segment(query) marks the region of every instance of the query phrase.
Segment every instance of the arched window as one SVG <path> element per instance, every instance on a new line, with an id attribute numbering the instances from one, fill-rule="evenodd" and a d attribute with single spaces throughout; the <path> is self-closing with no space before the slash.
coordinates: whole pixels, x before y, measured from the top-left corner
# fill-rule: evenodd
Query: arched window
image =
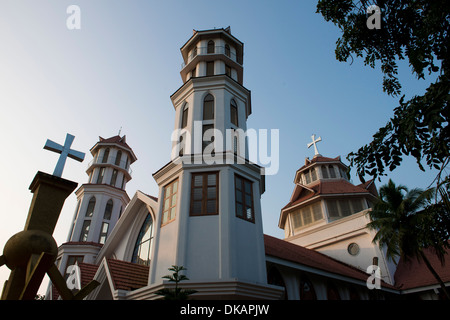
<path id="1" fill-rule="evenodd" d="M 92 217 L 93 215 L 94 210 L 96 202 L 96 200 L 95 196 L 92 196 L 89 201 L 88 204 L 85 217 Z"/>
<path id="2" fill-rule="evenodd" d="M 238 126 L 238 110 L 237 105 L 234 99 L 232 99 L 230 103 L 230 115 L 231 123 L 235 125 L 236 126 Z"/>
<path id="3" fill-rule="evenodd" d="M 151 244 L 153 237 L 152 232 L 153 228 L 152 226 L 153 222 L 150 213 L 148 213 L 146 218 L 139 232 L 133 254 L 131 262 L 143 265 L 149 265 L 151 256 Z"/>
<path id="4" fill-rule="evenodd" d="M 104 153 L 103 155 L 102 162 L 102 163 L 106 163 L 108 160 L 110 150 L 111 149 L 107 148 Z"/>
<path id="5" fill-rule="evenodd" d="M 330 300 L 341 300 L 337 287 L 330 281 L 327 284 L 327 299 Z"/>
<path id="6" fill-rule="evenodd" d="M 104 213 L 103 219 L 108 220 L 112 219 L 111 218 L 112 213 L 113 209 L 113 203 L 112 199 L 109 199 L 106 205 Z"/>
<path id="7" fill-rule="evenodd" d="M 309 279 L 304 275 L 301 276 L 300 285 L 300 300 L 317 300 L 316 294 L 313 286 Z"/>
<path id="8" fill-rule="evenodd" d="M 187 126 L 188 116 L 188 105 L 189 104 L 185 103 L 182 111 L 182 118 L 181 125 L 181 129 L 185 128 Z"/>
<path id="9" fill-rule="evenodd" d="M 203 120 L 213 120 L 214 118 L 214 97 L 210 94 L 209 94 L 204 98 L 203 111 Z"/>
<path id="10" fill-rule="evenodd" d="M 225 44 L 225 56 L 226 54 L 229 58 L 230 54 L 230 46 L 227 44 Z"/>
<path id="11" fill-rule="evenodd" d="M 120 166 L 121 159 L 122 153 L 122 152 L 120 149 L 117 153 L 116 157 L 115 164 L 116 165 Z"/>
<path id="12" fill-rule="evenodd" d="M 277 267 L 272 266 L 269 270 L 267 274 L 267 280 L 268 284 L 284 287 L 285 289 L 284 293 L 284 297 L 281 298 L 283 299 L 287 299 L 287 297 L 286 286 L 283 278 L 279 271 Z"/>
<path id="13" fill-rule="evenodd" d="M 207 52 L 208 54 L 213 53 L 215 53 L 215 45 L 214 41 L 210 40 L 208 43 L 207 48 Z"/>

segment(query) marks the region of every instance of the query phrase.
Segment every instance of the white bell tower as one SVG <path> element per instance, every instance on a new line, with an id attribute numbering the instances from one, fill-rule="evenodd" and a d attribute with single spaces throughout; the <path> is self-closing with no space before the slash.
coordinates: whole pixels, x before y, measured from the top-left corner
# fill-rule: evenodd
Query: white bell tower
<path id="1" fill-rule="evenodd" d="M 74 256 L 78 262 L 93 263 L 96 255 L 119 219 L 122 212 L 130 200 L 125 190 L 127 182 L 131 180 L 131 170 L 130 165 L 137 159 L 133 151 L 126 142 L 126 137 L 118 135 L 107 139 L 100 137 L 97 143 L 90 149 L 93 159 L 89 164 L 86 172 L 89 177 L 89 181 L 75 191 L 77 198 L 77 204 L 71 228 L 66 243 L 60 247 L 61 268 L 66 269 L 66 261 L 70 256 Z"/>
<path id="2" fill-rule="evenodd" d="M 248 161 L 248 152 L 243 134 L 247 129 L 246 121 L 251 112 L 250 91 L 243 86 L 243 44 L 231 34 L 230 28 L 195 31 L 192 36 L 180 49 L 184 62 L 181 72 L 183 84 L 171 97 L 175 112 L 175 124 L 172 139 L 173 151 L 171 161 L 153 175 L 159 187 L 159 200 L 160 206 L 155 227 L 154 256 L 150 265 L 149 286 L 160 284 L 169 267 L 179 265 L 187 268 L 186 274 L 190 281 L 190 287 L 199 291 L 196 295 L 213 298 L 274 298 L 281 294 L 280 290 L 267 284 L 260 198 L 265 189 L 265 181 L 259 166 Z"/>

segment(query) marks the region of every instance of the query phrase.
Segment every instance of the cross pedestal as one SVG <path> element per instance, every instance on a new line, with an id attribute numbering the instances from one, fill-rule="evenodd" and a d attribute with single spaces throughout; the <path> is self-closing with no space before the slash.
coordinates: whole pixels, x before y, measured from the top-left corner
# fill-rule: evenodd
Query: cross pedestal
<path id="1" fill-rule="evenodd" d="M 3 256 L 5 264 L 12 270 L 9 280 L 5 284 L 1 299 L 34 299 L 40 284 L 47 269 L 51 267 L 56 259 L 57 251 L 57 246 L 52 236 L 54 230 L 62 208 L 66 198 L 76 189 L 77 183 L 61 178 L 38 171 L 29 188 L 33 194 L 32 200 L 24 229 L 25 230 L 12 236 L 5 245 Z"/>

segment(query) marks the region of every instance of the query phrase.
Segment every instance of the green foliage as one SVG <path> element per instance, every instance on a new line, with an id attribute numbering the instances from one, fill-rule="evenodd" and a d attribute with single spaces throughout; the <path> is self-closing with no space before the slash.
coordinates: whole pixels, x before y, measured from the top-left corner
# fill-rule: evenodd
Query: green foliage
<path id="1" fill-rule="evenodd" d="M 187 269 L 182 266 L 177 266 L 173 265 L 172 267 L 167 270 L 173 271 L 173 275 L 167 275 L 162 277 L 163 279 L 167 279 L 171 282 L 175 283 L 175 289 L 169 289 L 165 288 L 157 291 L 156 294 L 164 296 L 164 300 L 187 300 L 190 295 L 197 292 L 197 291 L 189 289 L 182 289 L 177 286 L 181 281 L 190 280 L 184 275 L 180 274 L 180 272 Z"/>
<path id="2" fill-rule="evenodd" d="M 401 162 L 404 156 L 414 156 L 421 171 L 425 169 L 421 162 L 425 160 L 427 167 L 441 170 L 448 163 L 450 140 L 449 122 L 450 118 L 449 102 L 450 98 L 449 60 L 450 2 L 446 0 L 398 0 L 384 1 L 320 0 L 317 6 L 317 12 L 322 14 L 325 20 L 332 22 L 342 30 L 342 36 L 336 41 L 336 59 L 345 62 L 354 56 L 364 58 L 364 64 L 374 68 L 378 62 L 383 75 L 383 91 L 392 96 L 401 96 L 401 85 L 398 78 L 398 61 L 408 59 L 412 72 L 419 80 L 429 76 L 435 78 L 435 82 L 431 84 L 423 95 L 417 95 L 406 102 L 404 94 L 399 100 L 399 106 L 394 109 L 394 114 L 384 127 L 380 128 L 370 143 L 349 154 L 347 158 L 350 162 L 350 166 L 356 166 L 357 172 L 361 177 L 367 174 L 374 177 L 385 175 L 385 169 L 394 170 Z M 366 10 L 371 4 L 376 4 L 381 10 L 381 29 L 370 29 L 365 25 L 369 15 Z"/>
<path id="3" fill-rule="evenodd" d="M 385 247 L 387 257 L 396 262 L 396 258 L 400 257 L 406 260 L 413 258 L 424 261 L 429 270 L 440 284 L 444 293 L 450 298 L 444 284 L 429 262 L 424 253 L 424 249 L 431 248 L 444 266 L 445 262 L 446 249 L 450 249 L 450 210 L 448 194 L 448 190 L 443 187 L 439 190 L 440 198 L 436 203 L 436 192 L 434 188 L 423 190 L 417 188 L 409 190 L 404 186 L 395 184 L 391 179 L 388 184 L 381 187 L 379 191 L 379 200 L 369 214 L 371 221 L 366 227 L 377 232 L 372 242 L 379 244 L 380 248 Z"/>
<path id="4" fill-rule="evenodd" d="M 430 233 L 429 226 L 425 223 L 431 221 L 430 211 L 424 210 L 433 199 L 434 189 L 422 190 L 417 188 L 409 190 L 403 185 L 397 185 L 390 179 L 388 184 L 381 187 L 379 191 L 379 200 L 374 207 L 369 213 L 371 221 L 367 226 L 371 229 L 377 231 L 373 241 L 381 247 L 386 246 L 387 252 L 387 257 L 393 260 L 400 256 L 405 259 L 409 259 L 412 257 L 420 257 L 420 251 L 431 243 L 427 238 Z M 441 247 L 439 252 L 443 252 Z"/>

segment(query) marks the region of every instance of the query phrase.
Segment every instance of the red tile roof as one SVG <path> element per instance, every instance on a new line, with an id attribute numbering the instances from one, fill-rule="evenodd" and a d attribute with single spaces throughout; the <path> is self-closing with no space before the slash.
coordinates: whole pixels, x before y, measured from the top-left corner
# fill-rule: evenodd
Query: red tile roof
<path id="1" fill-rule="evenodd" d="M 83 263 L 77 263 L 80 269 L 80 274 L 81 288 L 82 288 L 88 284 L 94 277 L 96 272 L 97 272 L 98 266 L 93 264 Z M 60 297 L 59 293 L 54 285 L 52 285 L 52 300 L 56 300 Z M 75 243 L 71 243 L 69 244 L 73 244 Z"/>
<path id="2" fill-rule="evenodd" d="M 99 137 L 99 141 L 90 149 L 91 153 L 94 153 L 94 151 L 99 145 L 106 144 L 106 145 L 113 144 L 119 145 L 130 152 L 132 157 L 131 156 L 130 162 L 132 163 L 137 160 L 137 158 L 132 149 L 126 142 L 126 136 L 121 137 L 118 135 L 108 138 Z"/>
<path id="3" fill-rule="evenodd" d="M 314 250 L 305 248 L 301 246 L 267 235 L 264 236 L 265 251 L 266 255 L 275 257 L 331 273 L 340 275 L 363 281 L 365 282 L 369 276 L 368 274 L 352 266 L 346 264 Z M 393 289 L 394 287 L 382 281 L 382 286 Z"/>
<path id="4" fill-rule="evenodd" d="M 400 290 L 403 290 L 437 284 L 437 281 L 427 267 L 423 261 L 418 261 L 415 257 L 407 261 L 400 259 L 396 272 L 394 276 L 395 284 Z M 450 249 L 447 249 L 446 262 L 443 266 L 440 261 L 432 249 L 427 249 L 423 251 L 431 264 L 433 268 L 438 274 L 441 279 L 444 283 L 450 282 L 450 256 L 449 258 Z"/>
<path id="5" fill-rule="evenodd" d="M 311 159 L 307 158 L 305 160 L 305 165 L 304 165 L 296 171 L 298 172 L 301 171 L 307 167 L 314 163 L 326 163 L 330 162 L 335 163 L 339 163 L 344 166 L 347 167 L 346 165 L 341 162 L 341 158 L 342 157 L 338 156 L 334 158 L 324 157 L 320 155 L 318 156 L 316 156 Z"/>
<path id="6" fill-rule="evenodd" d="M 115 291 L 116 290 L 126 290 L 131 291 L 146 286 L 148 281 L 149 267 L 119 260 L 111 259 L 107 259 L 107 267 L 111 276 Z M 81 288 L 89 283 L 94 277 L 99 267 L 98 265 L 83 263 L 79 263 L 81 284 Z M 52 299 L 57 300 L 59 296 L 58 292 L 53 284 L 52 289 Z"/>
<path id="7" fill-rule="evenodd" d="M 129 262 L 111 259 L 107 259 L 108 268 L 110 272 L 115 289 L 128 290 L 134 290 L 146 286 L 148 281 L 149 267 Z"/>
<path id="8" fill-rule="evenodd" d="M 373 195 L 373 193 L 368 190 L 362 185 L 356 186 L 347 181 L 342 179 L 336 180 L 326 180 L 320 181 L 316 184 L 310 187 L 304 189 L 299 193 L 298 197 L 294 199 L 282 208 L 282 210 L 294 206 L 315 196 L 320 195 L 345 195 L 360 194 Z M 309 191 L 310 188 L 313 192 Z"/>

